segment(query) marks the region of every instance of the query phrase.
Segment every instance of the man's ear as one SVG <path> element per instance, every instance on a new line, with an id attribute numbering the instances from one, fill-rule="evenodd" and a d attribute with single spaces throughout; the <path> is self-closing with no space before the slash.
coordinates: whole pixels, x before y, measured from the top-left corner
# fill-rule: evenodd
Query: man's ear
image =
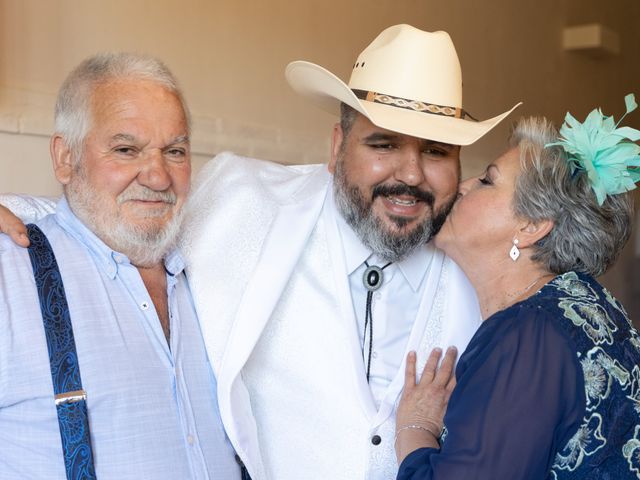
<path id="1" fill-rule="evenodd" d="M 551 219 L 546 219 L 535 222 L 529 220 L 520 227 L 516 236 L 519 242 L 518 245 L 519 248 L 526 248 L 536 243 L 547 235 L 554 227 L 554 223 Z"/>
<path id="2" fill-rule="evenodd" d="M 335 174 L 335 169 L 342 144 L 344 136 L 340 123 L 335 123 L 333 130 L 331 150 L 331 158 L 328 164 L 328 169 L 331 174 Z"/>
<path id="3" fill-rule="evenodd" d="M 53 164 L 54 173 L 57 179 L 61 184 L 65 185 L 69 183 L 73 170 L 73 157 L 72 152 L 67 143 L 61 135 L 55 135 L 51 138 L 50 145 L 50 152 Z"/>

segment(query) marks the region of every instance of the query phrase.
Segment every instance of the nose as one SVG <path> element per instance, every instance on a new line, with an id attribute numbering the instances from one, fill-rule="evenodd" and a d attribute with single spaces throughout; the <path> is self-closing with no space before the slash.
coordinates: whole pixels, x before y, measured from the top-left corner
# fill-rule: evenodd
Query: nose
<path id="1" fill-rule="evenodd" d="M 463 196 L 467 194 L 470 189 L 471 183 L 475 180 L 477 180 L 477 177 L 473 177 L 465 180 L 460 183 L 458 189 L 458 196 Z"/>
<path id="2" fill-rule="evenodd" d="M 425 173 L 421 161 L 421 155 L 419 149 L 415 148 L 408 148 L 401 156 L 398 160 L 398 163 L 395 170 L 395 179 L 405 184 L 413 186 L 417 186 L 421 184 L 425 181 Z"/>
<path id="3" fill-rule="evenodd" d="M 137 179 L 140 184 L 156 191 L 163 191 L 168 189 L 172 183 L 171 175 L 170 175 L 167 162 L 161 150 L 159 149 L 155 149 L 148 152 L 143 161 L 144 163 L 138 175 Z"/>

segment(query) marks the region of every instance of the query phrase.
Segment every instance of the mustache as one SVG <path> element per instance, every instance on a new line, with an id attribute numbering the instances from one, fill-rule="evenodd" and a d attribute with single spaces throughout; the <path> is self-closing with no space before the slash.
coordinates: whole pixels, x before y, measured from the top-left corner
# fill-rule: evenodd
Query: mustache
<path id="1" fill-rule="evenodd" d="M 147 187 L 141 186 L 130 186 L 117 197 L 116 200 L 118 205 L 130 200 L 139 201 L 158 201 L 173 205 L 176 203 L 176 194 L 170 191 L 156 191 Z"/>
<path id="2" fill-rule="evenodd" d="M 435 198 L 432 193 L 413 186 L 402 184 L 389 185 L 379 184 L 374 187 L 372 193 L 372 200 L 379 196 L 391 196 L 410 195 L 432 207 L 434 206 Z"/>

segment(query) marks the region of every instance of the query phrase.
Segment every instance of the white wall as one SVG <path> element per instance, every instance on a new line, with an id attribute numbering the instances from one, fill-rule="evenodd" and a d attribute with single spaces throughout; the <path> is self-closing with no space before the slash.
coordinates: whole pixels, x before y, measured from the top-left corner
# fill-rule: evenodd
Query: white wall
<path id="1" fill-rule="evenodd" d="M 283 80 L 283 68 L 289 61 L 301 59 L 317 62 L 347 80 L 354 57 L 384 28 L 395 23 L 409 23 L 426 30 L 448 30 L 456 44 L 463 68 L 465 94 L 464 107 L 478 118 L 489 118 L 523 99 L 525 103 L 518 114 L 543 114 L 560 123 L 567 108 L 580 118 L 597 105 L 616 117 L 624 110 L 623 95 L 635 90 L 640 98 L 640 0 L 304 0 L 0 0 L 0 191 L 22 191 L 40 194 L 56 194 L 59 190 L 50 172 L 47 137 L 52 129 L 51 113 L 56 91 L 67 72 L 83 58 L 100 50 L 123 50 L 147 52 L 163 58 L 181 80 L 194 116 L 194 170 L 215 153 L 228 149 L 244 154 L 290 163 L 322 162 L 327 159 L 329 132 L 335 119 L 296 97 Z M 561 50 L 561 33 L 564 26 L 599 22 L 621 35 L 620 55 L 596 57 Z M 475 174 L 504 148 L 509 122 L 463 152 L 463 175 Z M 621 299 L 631 301 L 633 250 L 629 247 L 615 272 L 606 277 L 606 282 Z M 640 114 L 636 112 L 626 121 L 640 128 Z"/>

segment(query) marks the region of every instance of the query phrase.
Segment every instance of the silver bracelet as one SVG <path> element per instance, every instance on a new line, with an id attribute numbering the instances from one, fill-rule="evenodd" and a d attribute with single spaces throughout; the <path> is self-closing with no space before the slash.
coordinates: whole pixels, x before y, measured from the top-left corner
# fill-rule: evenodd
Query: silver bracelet
<path id="1" fill-rule="evenodd" d="M 414 424 L 410 424 L 402 427 L 397 430 L 395 435 L 394 442 L 394 447 L 397 442 L 398 437 L 401 432 L 405 430 L 412 429 L 418 429 L 423 430 L 428 433 L 432 435 L 436 440 L 437 441 L 439 441 L 439 437 L 432 432 L 432 431 L 427 428 L 423 426 Z"/>

